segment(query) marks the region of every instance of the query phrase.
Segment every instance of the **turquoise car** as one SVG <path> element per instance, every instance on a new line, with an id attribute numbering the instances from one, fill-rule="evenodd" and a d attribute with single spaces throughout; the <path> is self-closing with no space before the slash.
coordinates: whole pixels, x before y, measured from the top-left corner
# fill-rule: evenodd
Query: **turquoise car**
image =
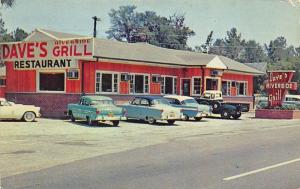
<path id="1" fill-rule="evenodd" d="M 198 103 L 193 97 L 176 95 L 167 95 L 163 97 L 166 98 L 169 102 L 171 104 L 176 107 L 179 107 L 183 109 L 184 119 L 185 120 L 187 121 L 188 120 L 191 118 L 193 118 L 197 121 L 199 121 L 204 117 L 211 115 L 212 111 L 212 107 L 209 105 L 202 104 L 198 104 Z M 196 114 L 195 112 L 196 109 Z"/>
<path id="2" fill-rule="evenodd" d="M 99 122 L 110 121 L 112 122 L 114 126 L 118 126 L 120 120 L 126 120 L 126 111 L 122 108 L 115 105 L 113 100 L 111 98 L 104 96 L 82 96 L 77 104 L 68 104 L 68 112 L 67 110 L 68 115 L 72 122 L 75 122 L 75 120 L 86 120 L 88 125 L 93 125 Z"/>
<path id="3" fill-rule="evenodd" d="M 180 120 L 183 116 L 181 108 L 174 107 L 165 99 L 161 97 L 157 96 L 138 96 L 133 99 L 129 104 L 123 105 L 127 112 L 127 118 L 130 119 L 144 120 L 148 122 L 150 124 L 155 124 L 157 120 L 163 121 L 167 121 L 170 125 L 174 124 L 176 120 Z"/>

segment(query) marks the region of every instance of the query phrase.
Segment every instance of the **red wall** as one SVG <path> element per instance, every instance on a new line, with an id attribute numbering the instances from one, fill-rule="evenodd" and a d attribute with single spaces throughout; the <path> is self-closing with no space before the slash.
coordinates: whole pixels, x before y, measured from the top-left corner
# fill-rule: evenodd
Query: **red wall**
<path id="1" fill-rule="evenodd" d="M 6 65 L 7 70 L 6 71 L 6 83 L 7 89 L 6 87 L 6 92 L 35 92 L 36 90 L 36 71 L 34 70 L 14 70 L 13 66 L 13 62 L 10 62 L 6 63 Z"/>
<path id="2" fill-rule="evenodd" d="M 13 67 L 13 62 L 9 62 L 7 63 L 6 64 L 7 70 L 6 76 L 7 74 L 6 81 L 6 86 L 7 84 L 6 92 L 36 92 L 36 71 L 34 70 L 15 70 Z M 66 80 L 66 92 L 69 93 L 80 93 L 81 91 L 81 78 L 77 79 L 79 80 Z M 80 65 L 79 63 L 79 67 L 80 69 Z"/>
<path id="3" fill-rule="evenodd" d="M 95 76 L 96 70 L 107 71 L 125 72 L 134 73 L 157 74 L 164 75 L 179 76 L 177 82 L 177 92 L 179 95 L 180 89 L 180 78 L 191 78 L 194 76 L 198 76 L 202 77 L 202 70 L 200 67 L 196 68 L 179 68 L 159 67 L 151 65 L 137 65 L 120 63 L 102 62 L 89 62 L 84 62 L 84 93 L 95 93 Z M 36 70 L 14 70 L 12 62 L 9 63 L 7 63 L 7 83 L 6 92 L 12 93 L 15 92 L 19 93 L 22 92 L 36 92 Z M 222 80 L 226 80 L 248 81 L 248 95 L 252 96 L 253 92 L 253 76 L 249 75 L 236 74 L 230 73 L 223 73 Z M 66 92 L 80 94 L 81 92 L 81 80 L 82 78 L 81 71 L 79 71 L 80 78 L 77 80 L 66 80 Z M 149 80 L 150 82 L 150 94 L 160 94 L 160 83 L 151 83 L 151 74 Z M 120 82 L 119 88 L 120 94 L 128 94 L 129 90 L 129 86 L 128 82 Z M 204 76 L 210 76 L 210 69 L 205 69 Z M 81 69 L 83 63 L 79 62 L 79 68 Z M 202 79 L 203 83 L 205 81 L 203 77 Z"/>
<path id="4" fill-rule="evenodd" d="M 6 87 L 0 87 L 0 98 L 4 98 L 5 97 L 5 93 Z"/>
<path id="5" fill-rule="evenodd" d="M 234 74 L 232 73 L 224 73 L 222 77 L 222 80 L 226 80 L 243 81 L 247 81 L 248 83 L 248 96 L 252 96 L 253 94 L 253 76 L 251 75 Z"/>
<path id="6" fill-rule="evenodd" d="M 155 72 L 155 74 L 176 76 L 181 74 L 182 70 L 174 68 L 161 67 L 153 66 L 140 65 L 124 64 L 120 63 L 100 62 L 87 62 L 89 63 L 84 63 L 84 89 L 85 93 L 95 93 L 95 74 L 97 70 L 102 71 L 109 71 L 135 73 L 141 73 L 150 74 L 154 72 Z M 154 94 L 160 94 L 160 84 L 153 84 L 151 81 L 151 74 L 150 76 L 150 88 L 151 92 L 154 92 Z M 121 94 L 128 94 L 128 85 L 127 87 L 126 85 L 127 89 L 122 89 L 120 90 Z M 177 87 L 179 92 L 179 82 L 177 82 Z M 121 82 L 120 86 L 124 86 L 126 84 L 122 83 Z M 153 85 L 154 89 L 151 89 Z"/>

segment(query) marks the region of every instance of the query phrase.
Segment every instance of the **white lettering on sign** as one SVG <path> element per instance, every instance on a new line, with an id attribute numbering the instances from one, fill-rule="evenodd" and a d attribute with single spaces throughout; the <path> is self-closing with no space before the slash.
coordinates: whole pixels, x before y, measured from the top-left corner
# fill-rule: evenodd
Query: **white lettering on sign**
<path id="1" fill-rule="evenodd" d="M 69 58 L 92 57 L 93 43 L 93 39 L 76 39 L 74 40 L 64 40 L 41 42 L 29 42 L 9 43 L 0 45 L 0 58 L 6 61 L 24 60 L 43 59 L 50 59 Z"/>
<path id="2" fill-rule="evenodd" d="M 8 62 L 13 62 L 14 68 L 19 70 L 26 69 L 48 69 L 71 68 L 78 68 L 77 59 L 84 58 L 93 58 L 93 38 L 81 38 L 83 39 L 61 40 L 56 40 L 36 42 L 28 42 L 6 43 L 0 44 L 0 60 Z"/>

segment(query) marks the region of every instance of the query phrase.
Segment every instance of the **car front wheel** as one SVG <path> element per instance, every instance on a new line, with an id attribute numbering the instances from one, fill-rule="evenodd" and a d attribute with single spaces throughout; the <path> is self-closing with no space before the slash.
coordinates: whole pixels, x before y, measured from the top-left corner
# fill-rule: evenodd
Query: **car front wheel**
<path id="1" fill-rule="evenodd" d="M 173 125 L 175 122 L 175 120 L 167 120 L 167 121 L 169 125 Z"/>
<path id="2" fill-rule="evenodd" d="M 33 112 L 25 112 L 23 116 L 23 120 L 27 122 L 33 122 L 35 120 L 36 116 Z"/>
<path id="3" fill-rule="evenodd" d="M 203 118 L 201 117 L 196 117 L 194 119 L 197 121 L 199 121 Z"/>
<path id="4" fill-rule="evenodd" d="M 118 126 L 119 125 L 119 121 L 112 121 L 112 122 L 114 126 Z"/>
<path id="5" fill-rule="evenodd" d="M 87 123 L 89 126 L 93 126 L 95 122 L 93 121 L 92 120 L 90 117 L 87 117 Z"/>

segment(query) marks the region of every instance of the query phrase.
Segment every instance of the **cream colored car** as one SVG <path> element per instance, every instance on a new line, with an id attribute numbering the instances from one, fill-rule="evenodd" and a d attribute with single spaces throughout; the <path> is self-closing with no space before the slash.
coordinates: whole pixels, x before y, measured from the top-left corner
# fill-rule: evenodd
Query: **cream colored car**
<path id="1" fill-rule="evenodd" d="M 40 117 L 40 107 L 38 107 L 31 105 L 16 104 L 12 102 L 10 102 L 3 98 L 0 98 L 0 119 L 8 120 L 12 119 L 23 120 L 27 122 L 31 122 L 35 120 L 35 118 Z"/>

